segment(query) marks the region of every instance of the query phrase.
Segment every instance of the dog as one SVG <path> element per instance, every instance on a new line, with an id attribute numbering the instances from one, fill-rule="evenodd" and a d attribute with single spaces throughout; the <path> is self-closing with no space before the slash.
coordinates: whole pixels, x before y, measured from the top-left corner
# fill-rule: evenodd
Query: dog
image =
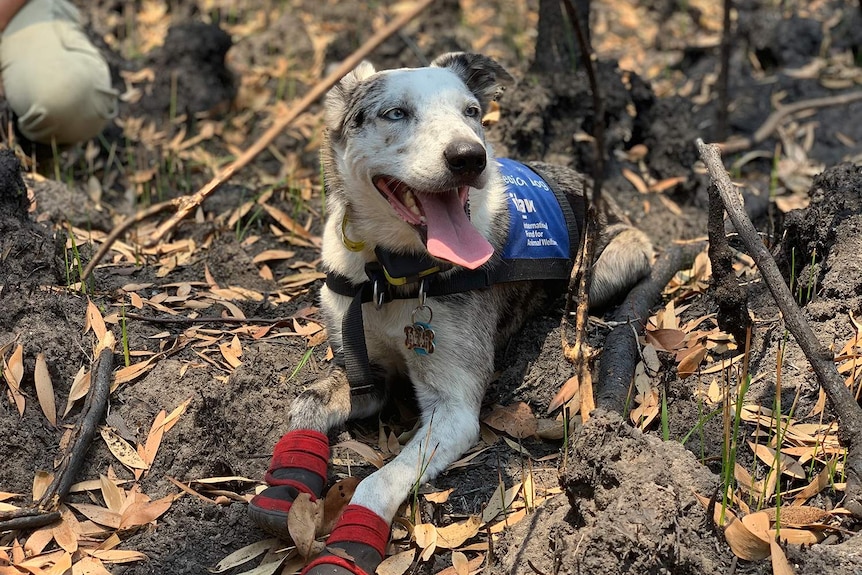
<path id="1" fill-rule="evenodd" d="M 534 203 L 513 196 L 512 187 L 530 181 L 545 192 L 554 187 L 567 224 L 583 229 L 584 179 L 571 169 L 545 164 L 515 166 L 516 174 L 506 173 L 485 138 L 482 119 L 510 76 L 497 62 L 479 54 L 449 53 L 434 60 L 429 67 L 378 71 L 365 61 L 330 90 L 325 103 L 325 140 L 322 157 L 327 198 L 327 218 L 323 235 L 322 260 L 328 276 L 319 298 L 335 360 L 330 372 L 301 393 L 289 408 L 289 431 L 276 446 L 266 480 L 270 486 L 251 501 L 250 516 L 265 530 L 287 537 L 286 514 L 298 492 L 319 498 L 326 480 L 329 449 L 326 433 L 350 419 L 372 416 L 384 405 L 389 387 L 410 380 L 421 412 L 421 425 L 397 457 L 360 482 L 351 501 L 328 540 L 328 550 L 305 568 L 308 573 L 372 574 L 384 556 L 391 521 L 414 484 L 431 480 L 477 442 L 483 394 L 494 373 L 495 354 L 529 317 L 563 292 L 579 238 L 571 236 L 566 246 L 547 236 L 552 232 L 543 222 L 526 223 Z M 649 239 L 611 211 L 606 214 L 593 271 L 591 303 L 604 305 L 625 292 L 649 272 L 652 250 Z M 504 258 L 512 230 L 525 234 L 528 243 L 558 250 L 533 267 L 540 279 L 530 279 Z"/>

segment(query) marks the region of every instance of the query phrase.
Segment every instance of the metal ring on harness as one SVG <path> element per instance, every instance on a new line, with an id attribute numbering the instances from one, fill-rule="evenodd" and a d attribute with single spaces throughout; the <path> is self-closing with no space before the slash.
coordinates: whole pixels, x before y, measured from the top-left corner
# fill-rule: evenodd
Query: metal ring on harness
<path id="1" fill-rule="evenodd" d="M 379 289 L 380 280 L 374 279 L 372 283 L 373 289 L 373 301 L 377 310 L 380 310 L 385 302 L 385 292 Z"/>
<path id="2" fill-rule="evenodd" d="M 427 296 L 427 289 L 426 281 L 428 281 L 424 278 L 420 280 L 418 295 L 419 306 L 420 308 L 425 307 Z"/>
<path id="3" fill-rule="evenodd" d="M 433 319 L 433 312 L 432 308 L 426 305 L 420 305 L 412 311 L 411 316 L 411 323 L 416 324 L 416 313 L 423 310 L 427 310 L 429 314 L 429 318 L 423 324 L 430 324 Z"/>

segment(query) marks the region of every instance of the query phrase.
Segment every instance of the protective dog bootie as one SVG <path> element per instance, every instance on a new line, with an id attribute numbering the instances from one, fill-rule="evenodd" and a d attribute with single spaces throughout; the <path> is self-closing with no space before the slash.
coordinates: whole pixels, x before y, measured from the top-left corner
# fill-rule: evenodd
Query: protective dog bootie
<path id="1" fill-rule="evenodd" d="M 275 446 L 271 462 L 265 477 L 268 487 L 253 498 L 249 504 L 249 516 L 262 529 L 285 540 L 290 540 L 287 524 L 288 512 L 295 498 L 302 492 L 308 493 L 314 501 L 320 496 L 326 481 L 329 456 L 329 447 L 327 435 L 309 430 L 295 430 L 284 435 Z"/>
<path id="2" fill-rule="evenodd" d="M 351 559 L 325 551 L 302 570 L 302 575 L 373 575 L 384 556 L 390 532 L 390 525 L 375 513 L 360 505 L 350 504 L 345 509 L 327 541 L 327 548 L 339 548 Z"/>

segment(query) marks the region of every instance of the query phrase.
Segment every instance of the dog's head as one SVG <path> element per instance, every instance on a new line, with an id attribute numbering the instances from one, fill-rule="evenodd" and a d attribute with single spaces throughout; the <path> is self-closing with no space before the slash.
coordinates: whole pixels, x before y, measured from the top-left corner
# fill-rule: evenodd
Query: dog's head
<path id="1" fill-rule="evenodd" d="M 471 190 L 483 190 L 489 181 L 487 166 L 492 159 L 484 138 L 482 119 L 491 100 L 496 96 L 501 84 L 511 80 L 509 74 L 493 60 L 477 54 L 451 53 L 437 58 L 430 67 L 376 72 L 370 64 L 364 62 L 329 92 L 326 103 L 326 121 L 330 169 L 336 169 L 342 193 L 359 225 L 373 226 L 403 251 L 424 247 L 432 256 L 469 268 L 476 268 L 490 258 L 494 249 L 470 221 L 468 200 Z"/>

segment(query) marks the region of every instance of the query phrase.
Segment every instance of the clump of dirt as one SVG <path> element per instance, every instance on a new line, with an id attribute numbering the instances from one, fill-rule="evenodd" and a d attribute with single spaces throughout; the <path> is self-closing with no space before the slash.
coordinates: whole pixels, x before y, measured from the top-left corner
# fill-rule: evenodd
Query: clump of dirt
<path id="1" fill-rule="evenodd" d="M 793 289 L 807 300 L 809 292 L 814 300 L 806 306 L 811 314 L 822 315 L 858 310 L 859 299 L 862 294 L 862 262 L 858 257 L 862 249 L 862 237 L 858 234 L 862 226 L 862 167 L 849 163 L 843 163 L 828 169 L 816 177 L 809 192 L 810 204 L 807 209 L 791 211 L 785 218 L 785 241 L 782 247 L 782 259 L 787 281 L 797 287 Z M 829 313 L 822 309 L 824 305 L 829 306 Z"/>
<path id="2" fill-rule="evenodd" d="M 35 286 L 62 281 L 61 275 L 56 267 L 55 257 L 58 253 L 62 254 L 62 244 L 55 244 L 54 236 L 49 229 L 32 221 L 27 213 L 30 203 L 22 176 L 20 162 L 10 149 L 0 150 L 0 255 L 0 297 L 13 286 Z"/>
<path id="3" fill-rule="evenodd" d="M 710 537 L 703 537 L 709 530 L 706 511 L 692 494 L 712 495 L 718 479 L 699 463 L 692 453 L 676 442 L 665 442 L 634 429 L 614 413 L 594 412 L 594 416 L 571 439 L 566 466 L 562 471 L 560 480 L 569 504 L 558 502 L 543 511 L 544 518 L 520 524 L 506 534 L 500 543 L 501 565 L 506 573 L 529 573 L 532 565 L 542 573 L 642 573 L 661 572 L 684 573 L 709 573 L 721 571 L 731 558 L 730 550 L 719 551 Z"/>
<path id="4" fill-rule="evenodd" d="M 235 76 L 226 66 L 225 58 L 232 45 L 231 36 L 216 25 L 193 21 L 171 26 L 163 47 L 153 55 L 149 64 L 159 71 L 149 93 L 131 110 L 134 115 L 137 107 L 146 114 L 164 116 L 172 110 L 177 114 L 187 114 L 191 116 L 199 112 L 211 112 L 218 113 L 227 111 L 237 92 L 237 86 Z"/>

